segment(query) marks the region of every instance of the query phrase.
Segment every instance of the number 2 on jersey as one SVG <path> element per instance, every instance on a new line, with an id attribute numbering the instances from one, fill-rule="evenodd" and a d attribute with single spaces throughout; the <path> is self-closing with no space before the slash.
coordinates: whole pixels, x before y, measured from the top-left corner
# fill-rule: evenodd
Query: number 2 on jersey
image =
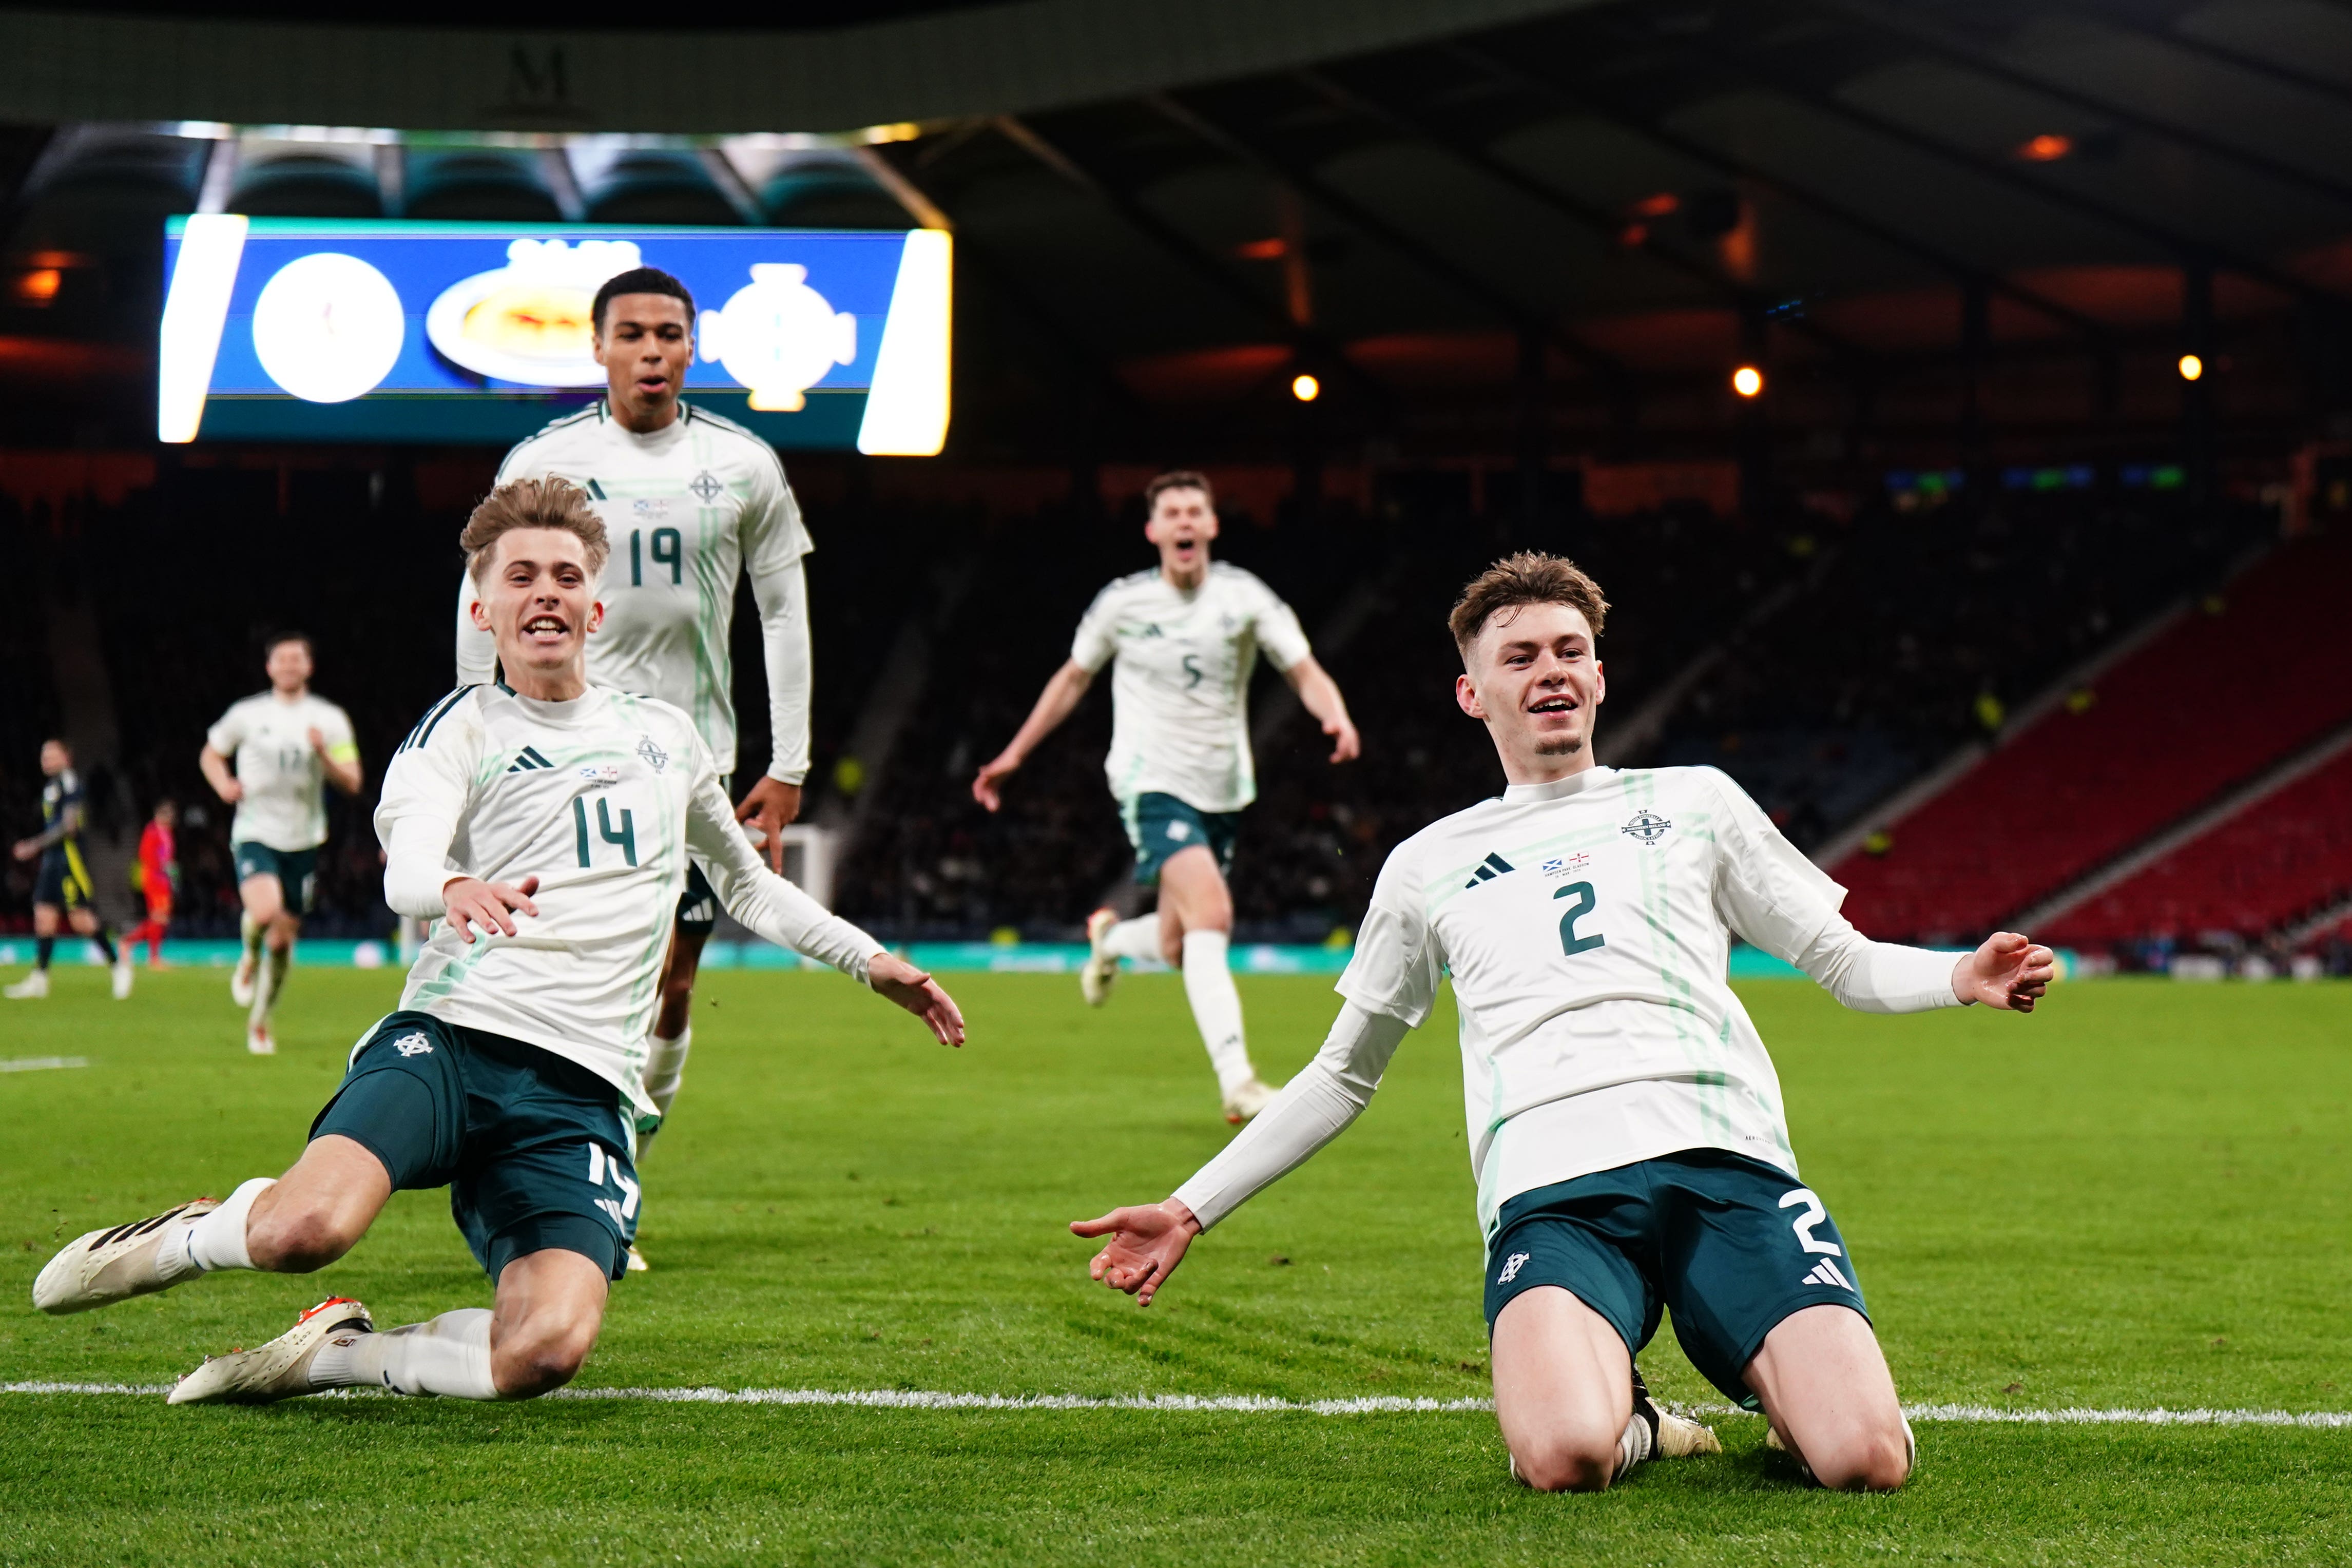
<path id="1" fill-rule="evenodd" d="M 1579 882 L 1562 885 L 1556 889 L 1552 896 L 1556 900 L 1574 895 L 1578 901 L 1561 915 L 1559 927 L 1564 955 L 1570 956 L 1605 946 L 1605 936 L 1598 933 L 1579 936 L 1575 929 L 1576 922 L 1581 917 L 1591 913 L 1596 905 L 1596 896 L 1591 883 Z"/>
<path id="2" fill-rule="evenodd" d="M 635 853 L 633 816 L 625 807 L 620 813 L 617 826 L 610 820 L 607 800 L 600 797 L 597 801 L 596 820 L 598 833 L 604 842 L 620 845 L 627 865 L 633 868 L 637 864 Z M 589 823 L 584 797 L 575 797 L 572 801 L 575 821 L 576 847 L 579 865 L 585 869 L 593 865 Z"/>
<path id="3" fill-rule="evenodd" d="M 673 586 L 682 584 L 682 537 L 677 529 L 665 527 L 652 530 L 650 553 L 656 569 L 666 564 L 670 568 Z M 633 529 L 629 537 L 631 583 L 633 587 L 643 586 L 643 547 L 645 542 L 642 530 Z"/>

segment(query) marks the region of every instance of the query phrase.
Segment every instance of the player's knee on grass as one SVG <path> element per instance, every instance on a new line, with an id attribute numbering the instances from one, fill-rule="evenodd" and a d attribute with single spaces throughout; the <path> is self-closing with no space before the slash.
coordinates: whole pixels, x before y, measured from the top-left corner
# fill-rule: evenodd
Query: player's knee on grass
<path id="1" fill-rule="evenodd" d="M 257 1203 L 247 1225 L 247 1252 L 258 1270 L 307 1274 L 341 1258 L 366 1230 L 364 1222 L 353 1228 L 341 1206 L 326 1195 L 310 1198 L 295 1193 L 270 1203 L 279 1193 L 274 1188 Z"/>
<path id="2" fill-rule="evenodd" d="M 597 1340 L 597 1322 L 554 1323 L 533 1318 L 497 1341 L 492 1347 L 492 1380 L 500 1396 L 518 1399 L 541 1396 L 568 1384 L 576 1375 Z"/>
<path id="3" fill-rule="evenodd" d="M 1885 1491 L 1899 1489 L 1907 1480 L 1910 1469 L 1910 1443 L 1899 1421 L 1891 1425 L 1874 1421 L 1857 1423 L 1849 1428 L 1812 1439 L 1802 1455 L 1815 1479 L 1827 1490 Z"/>
<path id="4" fill-rule="evenodd" d="M 1609 1485 L 1617 1461 L 1620 1432 L 1605 1432 L 1564 1421 L 1531 1434 L 1523 1434 L 1512 1447 L 1512 1458 L 1520 1479 L 1535 1490 L 1545 1491 L 1601 1491 Z"/>

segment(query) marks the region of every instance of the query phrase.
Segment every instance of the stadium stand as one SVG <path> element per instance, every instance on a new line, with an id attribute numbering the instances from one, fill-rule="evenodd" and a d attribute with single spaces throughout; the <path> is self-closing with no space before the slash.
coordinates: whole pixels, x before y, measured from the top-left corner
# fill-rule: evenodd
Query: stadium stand
<path id="1" fill-rule="evenodd" d="M 2352 733 L 2331 737 L 2317 766 L 2239 808 L 2221 821 L 2064 913 L 2045 927 L 2048 939 L 2079 948 L 2114 950 L 2149 941 L 2211 946 L 2255 945 L 2352 897 Z"/>
<path id="2" fill-rule="evenodd" d="M 2020 728 L 1953 785 L 1890 825 L 1882 852 L 1855 852 L 1831 868 L 1852 891 L 1846 910 L 1863 929 L 1881 937 L 1967 937 L 2013 917 L 2351 717 L 2352 625 L 2340 612 L 2345 584 L 2352 580 L 2352 535 L 2336 534 L 2288 544 L 2194 607 L 2095 682 Z"/>

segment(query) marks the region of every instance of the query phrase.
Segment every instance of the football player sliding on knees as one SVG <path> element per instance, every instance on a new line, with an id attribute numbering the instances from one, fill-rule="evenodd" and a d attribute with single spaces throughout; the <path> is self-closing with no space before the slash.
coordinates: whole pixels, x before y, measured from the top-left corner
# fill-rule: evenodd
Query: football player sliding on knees
<path id="1" fill-rule="evenodd" d="M 361 1301 L 332 1296 L 259 1348 L 208 1359 L 172 1390 L 171 1403 L 262 1402 L 345 1385 L 480 1399 L 534 1397 L 570 1381 L 598 1338 L 610 1282 L 621 1277 L 641 1213 L 635 1127 L 654 1110 L 643 1076 L 658 972 L 692 852 L 729 912 L 755 934 L 837 967 L 919 1018 L 942 1044 L 961 1045 L 964 1020 L 939 985 L 773 873 L 739 825 L 712 755 L 683 710 L 588 683 L 583 648 L 603 616 L 596 586 L 608 552 L 604 528 L 582 491 L 552 478 L 504 484 L 476 509 L 460 538 L 478 596 L 472 612 L 495 637 L 503 681 L 459 687 L 425 712 L 388 768 L 374 823 L 386 852 L 385 899 L 398 914 L 436 919 L 395 1010 L 362 1040 L 299 1159 L 282 1176 L 78 1239 L 41 1270 L 34 1304 L 51 1314 L 86 1311 L 227 1269 L 306 1273 L 338 1260 L 364 1235 L 394 1190 L 449 1186 L 453 1216 L 495 1290 L 492 1307 L 467 1306 L 381 1333 Z"/>
<path id="2" fill-rule="evenodd" d="M 1591 745 L 1607 688 L 1598 649 L 1608 606 L 1596 584 L 1567 559 L 1528 552 L 1501 561 L 1467 585 L 1449 621 L 1463 664 L 1457 705 L 1487 729 L 1507 785 L 1501 796 L 1436 822 L 1398 846 L 1384 864 L 1339 990 L 1344 1003 L 1319 1054 L 1254 1122 L 1166 1200 L 1072 1225 L 1078 1236 L 1106 1239 L 1091 1275 L 1148 1305 L 1200 1234 L 1338 1136 L 1367 1105 L 1402 1037 L 1425 1020 L 1449 972 L 1461 1019 L 1467 1134 L 1486 1249 L 1484 1290 L 1498 1423 L 1517 1479 L 1542 1490 L 1603 1490 L 1645 1458 L 1716 1451 L 1710 1430 L 1662 1410 L 1647 1395 L 1634 1360 L 1667 1311 L 1691 1364 L 1734 1403 L 1769 1416 L 1772 1440 L 1827 1488 L 1887 1490 L 1904 1484 L 1916 1455 L 1844 1238 L 1798 1169 L 1772 1060 L 1725 976 L 1734 936 L 1792 963 L 1851 1009 L 1890 1014 L 1970 1005 L 2030 1013 L 2055 974 L 2053 952 L 2011 932 L 1958 954 L 1868 941 L 1839 913 L 1844 892 L 1789 843 L 1735 782 L 1712 768 L 1618 769 L 1596 765 Z"/>

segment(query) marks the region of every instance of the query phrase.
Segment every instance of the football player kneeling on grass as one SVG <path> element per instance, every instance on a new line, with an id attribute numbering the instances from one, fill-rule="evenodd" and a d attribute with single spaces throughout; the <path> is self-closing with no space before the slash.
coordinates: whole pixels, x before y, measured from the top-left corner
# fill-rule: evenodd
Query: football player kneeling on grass
<path id="1" fill-rule="evenodd" d="M 375 824 L 387 853 L 386 899 L 397 913 L 437 918 L 395 1011 L 364 1036 L 300 1159 L 282 1177 L 245 1182 L 225 1204 L 205 1200 L 75 1240 L 39 1273 L 34 1302 L 53 1314 L 88 1310 L 227 1268 L 304 1273 L 339 1259 L 363 1235 L 394 1190 L 449 1186 L 456 1221 L 496 1287 L 495 1303 L 379 1333 L 360 1301 L 332 1297 L 260 1348 L 210 1359 L 174 1387 L 172 1403 L 257 1402 L 356 1385 L 478 1399 L 533 1397 L 570 1381 L 598 1337 L 610 1281 L 621 1276 L 640 1211 L 633 1156 L 636 1118 L 654 1112 L 641 1078 L 658 975 L 692 850 L 731 915 L 760 936 L 832 964 L 923 1019 L 942 1044 L 963 1042 L 962 1017 L 940 987 L 769 870 L 738 825 L 709 752 L 683 711 L 587 684 L 584 642 L 602 619 L 596 582 L 608 553 L 604 528 L 582 491 L 552 479 L 504 485 L 477 508 L 461 539 L 506 679 L 458 689 L 426 712 L 387 770 Z"/>
<path id="2" fill-rule="evenodd" d="M 1844 893 L 1791 846 L 1735 782 L 1711 768 L 1619 770 L 1594 765 L 1591 740 L 1606 686 L 1596 648 L 1607 606 L 1594 582 L 1564 559 L 1523 553 L 1470 582 L 1450 619 L 1463 664 L 1458 706 L 1487 727 L 1507 780 L 1502 796 L 1436 822 L 1397 847 L 1382 869 L 1340 992 L 1346 1001 L 1321 1052 L 1239 1136 L 1166 1201 L 1073 1225 L 1077 1235 L 1110 1238 L 1091 1266 L 1094 1277 L 1148 1303 L 1197 1235 L 1336 1137 L 1366 1106 L 1403 1034 L 1426 1019 L 1449 971 L 1461 1017 L 1468 1132 L 1486 1249 L 1485 1287 L 1498 1422 L 1517 1479 L 1543 1490 L 1601 1490 L 1649 1456 L 1714 1451 L 1712 1433 L 1659 1410 L 1643 1391 L 1633 1360 L 1667 1310 L 1692 1364 L 1730 1399 L 1768 1415 L 1774 1438 L 1828 1488 L 1892 1490 L 1908 1478 L 1916 1451 L 1841 1234 L 1797 1172 L 1773 1064 L 1725 975 L 1733 934 L 1796 965 L 1850 1008 L 1893 1013 L 1973 1004 L 2029 1012 L 2053 976 L 2053 954 L 2016 934 L 1998 933 L 1972 954 L 1937 952 L 1867 941 L 1838 913 Z"/>

